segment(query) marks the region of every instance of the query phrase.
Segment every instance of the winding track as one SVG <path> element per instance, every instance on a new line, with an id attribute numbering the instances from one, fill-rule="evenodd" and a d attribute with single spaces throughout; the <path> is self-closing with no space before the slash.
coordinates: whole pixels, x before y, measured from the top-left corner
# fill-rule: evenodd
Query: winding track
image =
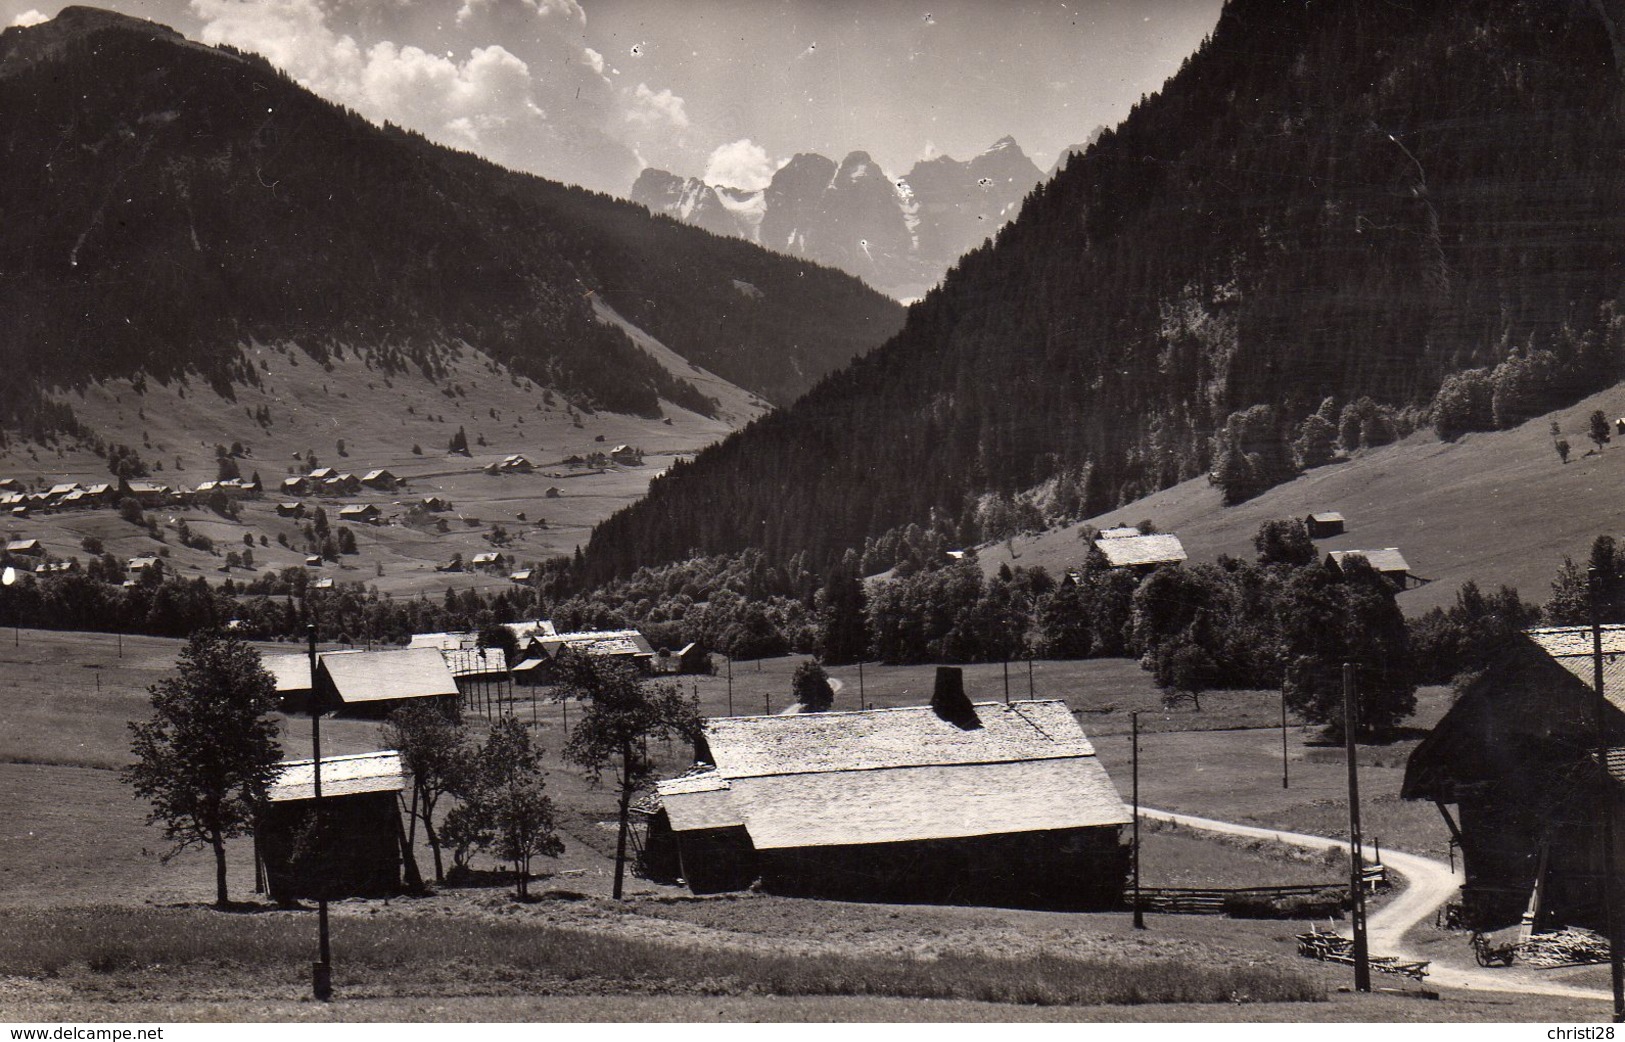
<path id="1" fill-rule="evenodd" d="M 1423 961 L 1427 957 L 1407 948 L 1404 939 L 1406 933 L 1454 895 L 1463 880 L 1462 874 L 1435 860 L 1389 849 L 1383 851 L 1383 863 L 1406 879 L 1407 887 L 1393 900 L 1368 918 L 1368 944 L 1373 955 L 1392 955 L 1403 961 Z M 1434 985 L 1477 991 L 1513 992 L 1612 1002 L 1610 993 L 1601 989 L 1584 988 L 1521 978 L 1502 970 L 1432 965 L 1427 980 Z M 1347 842 L 1319 836 L 1231 823 L 1197 816 L 1141 807 L 1140 814 L 1145 818 L 1175 823 L 1180 826 L 1251 838 L 1271 840 L 1315 850 L 1347 849 Z"/>

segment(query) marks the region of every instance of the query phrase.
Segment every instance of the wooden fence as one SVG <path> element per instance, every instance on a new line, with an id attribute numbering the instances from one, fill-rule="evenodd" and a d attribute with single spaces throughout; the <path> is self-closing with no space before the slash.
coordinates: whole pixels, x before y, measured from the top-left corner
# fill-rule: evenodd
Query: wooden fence
<path id="1" fill-rule="evenodd" d="M 1227 897 L 1250 896 L 1265 898 L 1314 897 L 1329 897 L 1347 892 L 1347 883 L 1319 883 L 1294 885 L 1232 888 L 1141 887 L 1139 893 L 1140 908 L 1145 911 L 1169 914 L 1223 914 Z M 1387 887 L 1386 868 L 1379 864 L 1367 866 L 1364 873 L 1364 883 L 1368 892 Z M 1131 903 L 1134 897 L 1131 892 L 1127 897 Z"/>

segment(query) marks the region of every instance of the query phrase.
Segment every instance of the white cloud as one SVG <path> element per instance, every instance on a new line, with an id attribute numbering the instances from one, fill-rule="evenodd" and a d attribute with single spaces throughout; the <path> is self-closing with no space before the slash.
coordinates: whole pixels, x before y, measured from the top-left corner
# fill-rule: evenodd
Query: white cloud
<path id="1" fill-rule="evenodd" d="M 728 186 L 751 191 L 764 189 L 770 184 L 774 173 L 784 163 L 771 160 L 764 148 L 746 138 L 722 145 L 713 151 L 708 159 L 703 179 L 707 184 Z"/>
<path id="2" fill-rule="evenodd" d="M 50 19 L 37 9 L 29 9 L 15 16 L 9 25 L 16 27 L 27 27 L 40 24 Z"/>
<path id="3" fill-rule="evenodd" d="M 585 26 L 586 18 L 585 12 L 576 0 L 463 0 L 455 16 L 456 22 L 460 25 L 486 14 L 512 12 L 521 13 L 529 17 L 554 18 L 572 21 Z"/>
<path id="4" fill-rule="evenodd" d="M 640 82 L 632 93 L 631 102 L 625 115 L 626 121 L 646 126 L 655 126 L 664 124 L 677 128 L 685 128 L 690 125 L 685 109 L 684 99 L 673 94 L 669 88 L 657 92 Z"/>
<path id="5" fill-rule="evenodd" d="M 585 16 L 576 0 L 441 0 L 458 4 L 456 37 L 486 45 L 436 54 L 412 45 L 385 40 L 363 42 L 332 27 L 319 0 L 190 0 L 191 9 L 204 23 L 200 37 L 204 43 L 227 43 L 262 54 L 305 86 L 376 121 L 389 121 L 426 134 L 431 140 L 476 152 L 503 165 L 607 191 L 624 192 L 639 169 L 631 149 L 610 135 L 635 112 L 662 112 L 666 120 L 686 127 L 681 98 L 652 90 L 645 107 L 620 113 L 625 104 L 603 73 L 603 57 L 580 42 Z M 526 32 L 507 31 L 522 17 Z M 509 46 L 488 42 L 501 37 Z"/>

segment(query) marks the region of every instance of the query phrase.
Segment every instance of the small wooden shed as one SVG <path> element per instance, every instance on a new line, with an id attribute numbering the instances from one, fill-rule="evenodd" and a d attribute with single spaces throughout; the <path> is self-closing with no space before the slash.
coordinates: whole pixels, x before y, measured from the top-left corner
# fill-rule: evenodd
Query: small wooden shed
<path id="1" fill-rule="evenodd" d="M 1333 537 L 1344 533 L 1346 526 L 1344 517 L 1340 513 L 1331 511 L 1309 513 L 1305 518 L 1305 525 L 1311 538 L 1316 539 Z"/>
<path id="2" fill-rule="evenodd" d="M 322 829 L 317 834 L 314 792 L 314 759 L 284 761 L 255 824 L 255 848 L 271 897 L 284 904 L 301 898 L 385 897 L 401 892 L 403 858 L 408 856 L 397 796 L 407 785 L 400 754 L 392 750 L 322 758 Z"/>

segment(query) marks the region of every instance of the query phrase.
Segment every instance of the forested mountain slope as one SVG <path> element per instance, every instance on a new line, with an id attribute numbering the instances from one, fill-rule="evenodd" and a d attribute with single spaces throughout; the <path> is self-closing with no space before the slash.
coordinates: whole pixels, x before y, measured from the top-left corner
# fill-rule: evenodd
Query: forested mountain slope
<path id="1" fill-rule="evenodd" d="M 759 546 L 780 560 L 803 550 L 820 563 L 886 529 L 938 513 L 968 523 L 979 493 L 1019 491 L 1060 475 L 1082 491 L 1081 517 L 1215 470 L 1243 497 L 1289 476 L 1307 418 L 1352 412 L 1354 443 L 1375 438 L 1387 415 L 1420 419 L 1446 374 L 1530 353 L 1549 359 L 1547 391 L 1571 401 L 1618 378 L 1622 338 L 1612 310 L 1625 272 L 1625 170 L 1620 166 L 1622 81 L 1601 4 L 1484 0 L 1475 3 L 1307 4 L 1230 0 L 1211 38 L 1166 86 L 1032 195 L 996 242 L 967 256 L 888 344 L 828 379 L 792 408 L 769 416 L 656 483 L 648 499 L 599 526 L 587 558 L 594 578 L 688 552 Z"/>
<path id="2" fill-rule="evenodd" d="M 191 43 L 165 27 L 89 8 L 67 8 L 52 22 L 0 33 L 0 370 L 0 422 L 37 423 L 41 391 L 104 377 L 201 372 L 222 392 L 257 378 L 240 345 L 292 341 L 321 358 L 332 344 L 363 351 L 386 370 L 435 368 L 443 346 L 460 341 L 587 406 L 650 415 L 662 399 L 707 412 L 706 396 L 644 355 L 619 329 L 594 319 L 592 294 L 694 363 L 776 402 L 788 402 L 830 370 L 882 341 L 900 326 L 902 309 L 848 276 L 648 215 L 641 207 L 509 171 L 363 119 L 304 90 L 257 57 Z"/>

